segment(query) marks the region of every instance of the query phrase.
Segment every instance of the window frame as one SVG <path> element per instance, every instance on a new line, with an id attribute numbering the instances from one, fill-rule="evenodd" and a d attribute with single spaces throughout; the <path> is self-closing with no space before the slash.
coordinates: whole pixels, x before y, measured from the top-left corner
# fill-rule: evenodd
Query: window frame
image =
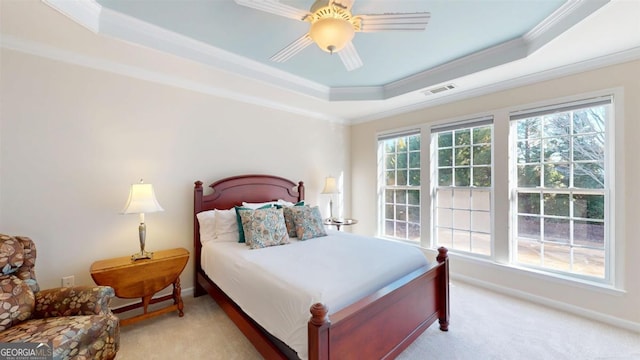
<path id="1" fill-rule="evenodd" d="M 431 216 L 430 232 L 432 241 L 431 247 L 445 246 L 454 253 L 458 252 L 467 256 L 491 259 L 494 255 L 494 199 L 494 132 L 494 116 L 473 117 L 432 126 L 430 132 L 431 171 L 429 180 L 431 188 L 430 194 L 431 204 L 430 212 Z M 483 164 L 478 165 L 473 163 L 474 149 L 474 129 L 490 126 L 491 142 L 487 144 L 491 147 L 490 166 L 491 186 L 474 186 L 473 169 L 486 166 Z M 438 225 L 439 213 L 440 208 L 438 198 L 438 189 L 455 191 L 460 190 L 469 190 L 469 209 L 458 209 L 453 203 L 450 209 L 452 213 L 452 222 L 448 227 Z M 452 132 L 452 145 L 444 148 L 452 148 L 452 161 L 450 167 L 452 171 L 451 185 L 446 186 L 440 186 L 439 171 L 442 167 L 439 163 L 439 150 L 438 135 L 447 132 Z M 459 167 L 455 163 L 455 149 L 469 146 L 469 170 L 469 186 L 455 185 L 455 176 L 452 172 Z M 453 240 L 453 233 L 461 231 L 469 234 L 469 250 L 458 249 L 448 244 L 439 243 L 439 231 L 444 228 L 449 229 Z M 473 210 L 473 190 L 488 192 L 489 204 L 489 210 Z M 489 237 L 488 254 L 473 251 L 473 233 L 483 234 Z M 473 226 L 473 216 L 475 212 L 488 215 L 489 221 L 488 231 L 474 231 Z M 454 211 L 464 211 L 469 213 L 469 229 L 458 229 L 453 221 L 453 215 Z M 468 130 L 470 134 L 469 144 L 463 146 L 455 144 L 455 130 Z"/>
<path id="2" fill-rule="evenodd" d="M 616 91 L 605 91 L 593 94 L 579 95 L 564 99 L 558 99 L 531 106 L 524 110 L 513 110 L 509 112 L 509 203 L 510 214 L 509 219 L 510 225 L 509 238 L 510 258 L 509 263 L 513 266 L 541 273 L 577 281 L 620 287 L 620 280 L 615 278 L 616 268 L 620 266 L 621 259 L 616 256 L 615 235 L 616 222 L 615 209 L 616 187 L 615 158 L 618 148 L 622 145 L 615 140 L 621 136 L 616 131 L 616 96 Z M 582 109 L 603 105 L 609 103 L 604 122 L 604 185 L 602 189 L 578 188 L 572 186 L 565 188 L 554 188 L 544 186 L 542 174 L 540 186 L 534 187 L 522 187 L 518 185 L 518 180 L 517 137 L 517 120 L 557 113 Z M 559 218 L 566 218 L 570 222 L 575 221 L 572 200 L 575 193 L 600 195 L 604 195 L 604 213 L 602 221 L 604 228 L 604 277 L 599 277 L 546 267 L 518 262 L 518 217 L 520 213 L 518 206 L 518 193 L 540 193 L 541 208 L 544 194 L 567 194 L 570 202 L 568 215 Z M 571 138 L 570 157 L 566 162 L 572 170 L 577 161 L 572 157 L 574 132 L 568 131 L 567 136 Z M 573 226 L 570 225 L 569 244 L 571 264 L 573 266 Z M 543 136 L 540 136 L 541 150 L 539 162 L 540 166 L 545 167 Z M 542 222 L 545 217 L 542 208 L 538 215 Z M 568 183 L 573 186 L 573 176 Z M 543 124 L 539 132 L 544 133 Z"/>
<path id="3" fill-rule="evenodd" d="M 377 138 L 378 185 L 378 200 L 377 233 L 379 237 L 421 245 L 423 236 L 423 225 L 422 215 L 425 211 L 422 209 L 423 203 L 423 194 L 422 185 L 424 176 L 422 169 L 422 161 L 424 154 L 424 147 L 421 132 L 419 128 L 413 128 L 390 133 L 379 134 Z M 419 222 L 413 224 L 419 226 L 419 236 L 415 240 L 408 237 L 399 237 L 386 235 L 386 221 L 387 223 L 385 208 L 387 204 L 386 197 L 386 190 L 401 191 L 418 191 L 418 196 Z M 418 136 L 420 143 L 420 149 L 417 151 L 409 149 L 409 142 L 407 142 L 407 153 L 418 152 L 420 159 L 419 164 L 421 165 L 418 169 L 420 176 L 420 185 L 409 185 L 409 170 L 417 170 L 410 167 L 410 160 L 407 158 L 407 185 L 386 185 L 386 173 L 388 170 L 386 166 L 386 160 L 385 141 L 394 140 L 405 137 L 408 138 L 412 136 Z M 406 223 L 408 227 L 412 223 L 409 219 L 409 213 L 407 212 L 406 219 L 401 221 L 396 221 L 394 216 L 394 235 L 395 231 L 396 222 Z M 407 210 L 409 206 L 417 206 L 408 203 L 409 197 L 407 193 L 407 200 L 404 204 L 407 206 Z M 409 234 L 408 228 L 404 232 Z M 399 205 L 394 201 L 394 206 Z"/>

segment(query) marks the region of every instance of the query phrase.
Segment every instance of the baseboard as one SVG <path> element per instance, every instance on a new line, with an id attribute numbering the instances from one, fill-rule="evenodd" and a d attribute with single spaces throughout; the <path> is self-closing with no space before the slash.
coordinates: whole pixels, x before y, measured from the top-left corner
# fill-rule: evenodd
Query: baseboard
<path id="1" fill-rule="evenodd" d="M 190 287 L 190 288 L 183 289 L 181 293 L 183 297 L 190 296 L 192 296 L 194 293 L 194 287 Z"/>
<path id="2" fill-rule="evenodd" d="M 509 288 L 498 285 L 466 276 L 457 274 L 450 274 L 452 279 L 487 289 L 492 291 L 552 308 L 586 318 L 635 332 L 640 333 L 640 323 L 635 322 L 605 314 L 583 308 L 562 302 L 549 299 L 522 291 Z"/>

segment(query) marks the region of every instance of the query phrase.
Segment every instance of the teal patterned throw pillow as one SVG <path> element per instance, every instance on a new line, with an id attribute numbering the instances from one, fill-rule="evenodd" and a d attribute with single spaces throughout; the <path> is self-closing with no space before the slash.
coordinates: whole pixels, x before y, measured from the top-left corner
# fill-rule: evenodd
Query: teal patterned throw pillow
<path id="1" fill-rule="evenodd" d="M 291 207 L 296 234 L 299 240 L 305 240 L 318 237 L 327 236 L 320 211 L 318 207 L 311 207 L 304 206 L 300 207 Z"/>
<path id="2" fill-rule="evenodd" d="M 239 211 L 246 242 L 251 249 L 255 249 L 278 245 L 289 244 L 289 239 L 284 221 L 283 210 L 276 208 L 270 208 L 266 209 L 259 209 L 252 211 Z"/>
<path id="3" fill-rule="evenodd" d="M 288 233 L 289 237 L 297 237 L 295 226 L 293 218 L 293 213 L 291 210 L 292 206 L 281 206 L 275 205 L 278 207 L 282 207 L 285 221 L 286 228 Z M 293 205 L 297 207 L 304 206 L 304 201 L 301 201 Z"/>
<path id="4" fill-rule="evenodd" d="M 246 207 L 240 206 L 236 206 L 235 209 L 238 228 L 239 237 L 238 242 L 241 243 L 245 243 L 245 236 L 241 219 L 241 214 L 239 213 L 246 211 L 254 211 L 253 209 Z M 265 209 L 274 207 L 274 205 L 272 204 L 268 204 L 258 208 L 261 209 Z"/>

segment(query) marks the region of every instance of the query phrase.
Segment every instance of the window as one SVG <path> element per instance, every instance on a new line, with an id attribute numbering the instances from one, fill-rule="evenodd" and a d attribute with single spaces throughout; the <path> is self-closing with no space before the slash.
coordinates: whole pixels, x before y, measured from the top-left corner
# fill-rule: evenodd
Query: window
<path id="1" fill-rule="evenodd" d="M 616 222 L 625 221 L 620 216 L 615 220 L 616 198 L 615 189 L 624 189 L 624 182 L 615 178 L 615 149 L 622 150 L 623 144 L 614 142 L 614 138 L 622 140 L 621 135 L 615 133 L 614 95 L 603 93 L 597 96 L 576 98 L 563 103 L 510 112 L 504 109 L 480 118 L 429 126 L 430 135 L 423 129 L 378 136 L 378 234 L 385 237 L 420 242 L 424 246 L 435 248 L 445 246 L 451 251 L 505 265 L 515 265 L 522 269 L 592 283 L 619 285 L 614 273 L 619 246 L 614 240 Z"/>
<path id="2" fill-rule="evenodd" d="M 492 163 L 492 119 L 480 119 L 459 125 L 432 128 L 432 139 L 434 159 L 434 189 L 432 201 L 433 207 L 433 225 L 435 245 L 449 247 L 449 249 L 490 256 L 492 254 L 491 227 Z"/>
<path id="3" fill-rule="evenodd" d="M 607 160 L 609 148 L 607 130 L 610 115 L 611 97 L 588 100 L 511 114 L 511 130 L 513 138 L 512 163 L 514 177 L 511 182 L 514 195 L 512 199 L 513 229 L 511 242 L 513 261 L 520 265 L 539 268 L 550 271 L 604 279 L 608 277 L 608 242 L 607 229 L 611 221 L 608 209 L 611 176 Z"/>
<path id="4" fill-rule="evenodd" d="M 420 195 L 420 134 L 418 130 L 379 137 L 378 142 L 379 200 L 381 214 L 380 218 L 379 232 L 382 236 L 420 242 L 420 214 L 421 210 Z"/>

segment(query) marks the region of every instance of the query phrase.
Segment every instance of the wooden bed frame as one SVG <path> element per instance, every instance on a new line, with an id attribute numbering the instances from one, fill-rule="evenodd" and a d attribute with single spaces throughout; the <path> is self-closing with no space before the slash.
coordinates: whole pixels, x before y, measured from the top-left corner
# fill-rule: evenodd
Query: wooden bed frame
<path id="1" fill-rule="evenodd" d="M 423 267 L 399 279 L 370 295 L 329 316 L 324 304 L 313 304 L 310 309 L 311 317 L 308 324 L 309 360 L 340 359 L 391 359 L 397 356 L 438 318 L 441 331 L 447 331 L 449 322 L 449 281 L 447 248 L 439 248 L 436 264 Z M 296 202 L 304 199 L 304 185 L 302 181 L 297 184 L 284 178 L 268 175 L 243 175 L 223 179 L 209 185 L 214 193 L 203 195 L 202 181 L 196 181 L 194 191 L 194 218 L 195 296 L 200 296 L 207 293 L 216 300 L 219 305 L 266 359 L 298 359 L 297 354 L 285 344 L 271 335 L 239 308 L 201 269 L 201 245 L 199 235 L 199 225 L 195 215 L 202 211 L 214 209 L 228 209 L 246 202 L 265 202 L 280 199 Z"/>

